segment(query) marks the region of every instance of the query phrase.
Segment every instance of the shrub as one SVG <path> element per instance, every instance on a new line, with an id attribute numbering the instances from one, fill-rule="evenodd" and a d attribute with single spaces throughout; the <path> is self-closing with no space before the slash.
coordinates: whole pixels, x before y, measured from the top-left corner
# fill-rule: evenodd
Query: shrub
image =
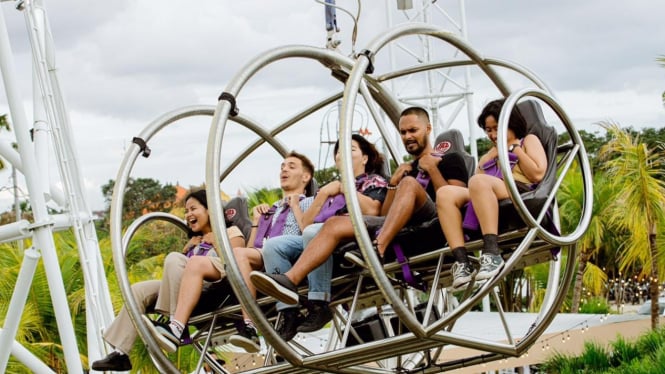
<path id="1" fill-rule="evenodd" d="M 605 298 L 601 297 L 592 297 L 585 303 L 581 305 L 579 312 L 585 314 L 608 314 L 610 310 L 610 307 Z"/>

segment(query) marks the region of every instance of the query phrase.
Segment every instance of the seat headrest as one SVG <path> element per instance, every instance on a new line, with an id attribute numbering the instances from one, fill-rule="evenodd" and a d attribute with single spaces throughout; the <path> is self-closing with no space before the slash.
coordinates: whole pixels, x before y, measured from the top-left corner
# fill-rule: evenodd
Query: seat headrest
<path id="1" fill-rule="evenodd" d="M 227 226 L 237 226 L 243 234 L 246 242 L 248 240 L 251 233 L 251 229 L 252 223 L 249 214 L 247 199 L 246 197 L 239 196 L 231 199 L 223 203 L 225 219 Z"/>
<path id="2" fill-rule="evenodd" d="M 306 187 L 305 188 L 305 193 L 306 197 L 315 196 L 317 192 L 319 187 L 318 183 L 314 177 L 312 177 L 310 181 Z"/>
<path id="3" fill-rule="evenodd" d="M 442 154 L 451 151 L 462 152 L 466 152 L 464 146 L 464 141 L 462 133 L 457 129 L 448 129 L 439 134 L 436 139 L 434 148 L 435 152 Z"/>
<path id="4" fill-rule="evenodd" d="M 476 166 L 476 161 L 466 150 L 464 146 L 464 139 L 462 133 L 457 129 L 451 128 L 440 133 L 437 137 L 435 142 L 434 151 L 441 154 L 444 154 L 448 152 L 458 152 L 464 159 L 469 178 L 474 174 Z"/>
<path id="5" fill-rule="evenodd" d="M 543 179 L 536 190 L 526 194 L 532 194 L 537 196 L 549 194 L 556 179 L 556 168 L 557 170 L 556 158 L 558 142 L 558 138 L 556 130 L 546 122 L 542 109 L 539 103 L 533 100 L 527 100 L 517 104 L 517 107 L 524 118 L 527 125 L 527 133 L 533 134 L 539 138 L 547 155 L 548 165 L 546 173 Z"/>

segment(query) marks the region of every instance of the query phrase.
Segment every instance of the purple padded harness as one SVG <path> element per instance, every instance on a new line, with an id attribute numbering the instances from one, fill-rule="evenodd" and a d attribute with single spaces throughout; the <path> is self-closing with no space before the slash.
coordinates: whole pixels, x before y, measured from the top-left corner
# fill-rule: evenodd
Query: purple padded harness
<path id="1" fill-rule="evenodd" d="M 214 248 L 211 244 L 204 242 L 199 243 L 201 244 L 195 245 L 190 247 L 186 253 L 186 257 L 191 258 L 189 257 L 198 256 L 206 256 L 210 250 Z"/>
<path id="2" fill-rule="evenodd" d="M 281 200 L 274 204 L 268 211 L 260 217 L 257 229 L 257 232 L 254 243 L 254 247 L 259 249 L 263 247 L 264 240 L 273 237 L 282 235 L 288 215 L 291 211 L 290 206 Z M 273 224 L 273 216 L 280 205 L 281 202 L 282 209 Z M 302 200 L 303 196 L 299 199 Z"/>
<path id="3" fill-rule="evenodd" d="M 329 196 L 318 215 L 314 218 L 314 222 L 319 223 L 325 222 L 329 218 L 338 214 L 338 212 L 346 206 L 344 195 L 340 193 L 334 196 Z M 356 178 L 355 183 L 356 191 L 362 193 L 366 190 L 373 187 L 381 188 L 386 186 L 387 182 L 381 177 L 377 175 L 368 176 L 367 174 L 362 174 Z"/>

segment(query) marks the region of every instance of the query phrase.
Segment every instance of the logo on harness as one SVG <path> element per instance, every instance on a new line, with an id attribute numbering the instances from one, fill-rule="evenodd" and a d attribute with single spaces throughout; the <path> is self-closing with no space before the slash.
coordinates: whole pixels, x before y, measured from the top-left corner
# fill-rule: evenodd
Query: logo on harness
<path id="1" fill-rule="evenodd" d="M 452 143 L 449 141 L 442 141 L 435 146 L 435 152 L 440 154 L 444 154 L 452 147 Z"/>
<path id="2" fill-rule="evenodd" d="M 230 221 L 236 216 L 237 212 L 235 208 L 230 208 L 225 210 L 225 216 L 227 221 Z"/>

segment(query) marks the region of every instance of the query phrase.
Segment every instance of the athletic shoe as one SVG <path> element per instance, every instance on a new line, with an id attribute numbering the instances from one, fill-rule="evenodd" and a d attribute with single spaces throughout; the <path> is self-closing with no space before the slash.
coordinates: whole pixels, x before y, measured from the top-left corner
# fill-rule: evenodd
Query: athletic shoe
<path id="1" fill-rule="evenodd" d="M 256 288 L 263 293 L 289 305 L 298 304 L 299 298 L 297 291 L 297 287 L 289 280 L 289 278 L 282 274 L 268 274 L 257 271 L 252 271 L 249 277 Z"/>
<path id="2" fill-rule="evenodd" d="M 128 355 L 115 351 L 108 355 L 104 358 L 96 361 L 91 364 L 91 369 L 97 371 L 128 371 L 132 369 L 132 366 Z"/>
<path id="3" fill-rule="evenodd" d="M 476 280 L 484 280 L 492 278 L 495 275 L 501 270 L 504 264 L 504 261 L 501 255 L 487 254 L 482 254 L 480 257 L 480 268 L 476 276 Z"/>
<path id="4" fill-rule="evenodd" d="M 142 314 L 142 317 L 147 326 L 149 331 L 157 341 L 160 347 L 168 353 L 172 353 L 176 351 L 178 346 L 180 343 L 180 338 L 175 336 L 171 330 L 169 326 L 159 325 L 155 326 L 150 319 L 146 316 Z"/>
<path id="5" fill-rule="evenodd" d="M 467 262 L 463 263 L 457 261 L 453 263 L 452 268 L 453 279 L 452 286 L 453 291 L 458 291 L 464 289 L 472 280 L 475 273 L 475 270 L 471 264 Z"/>
<path id="6" fill-rule="evenodd" d="M 242 348 L 249 353 L 255 353 L 260 351 L 260 342 L 256 328 L 252 325 L 244 323 L 243 326 L 237 329 L 238 333 L 233 335 L 229 337 L 229 343 Z"/>
<path id="7" fill-rule="evenodd" d="M 287 342 L 291 340 L 297 334 L 297 330 L 298 326 L 302 323 L 303 317 L 300 313 L 299 308 L 288 308 L 281 311 L 281 316 L 277 326 L 276 331 L 283 340 Z"/>
<path id="8" fill-rule="evenodd" d="M 297 328 L 297 332 L 312 332 L 317 331 L 324 327 L 327 323 L 331 321 L 333 317 L 333 313 L 329 307 L 329 302 L 318 300 L 311 300 L 309 304 L 307 317 L 304 320 Z"/>

